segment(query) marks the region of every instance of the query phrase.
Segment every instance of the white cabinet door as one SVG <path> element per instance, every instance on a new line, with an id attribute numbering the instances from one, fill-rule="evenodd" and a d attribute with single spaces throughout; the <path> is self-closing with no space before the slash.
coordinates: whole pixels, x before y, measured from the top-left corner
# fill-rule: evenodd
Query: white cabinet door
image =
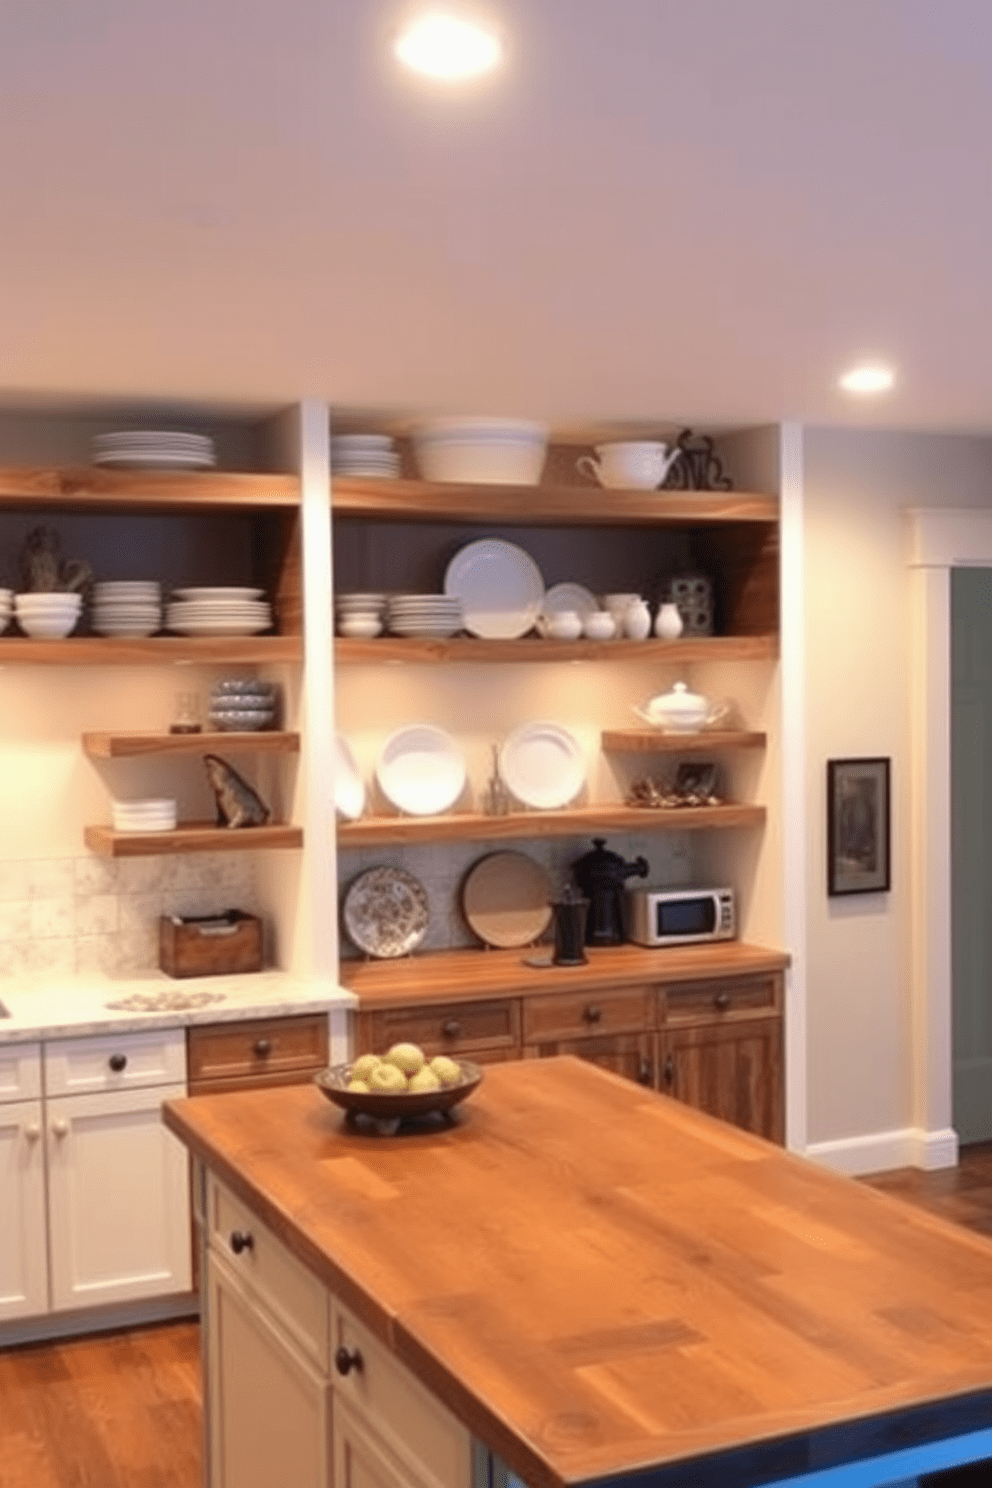
<path id="1" fill-rule="evenodd" d="M 334 1488 L 421 1488 L 421 1480 L 411 1474 L 409 1467 L 399 1462 L 360 1414 L 350 1410 L 335 1392 L 333 1413 L 334 1433 Z"/>
<path id="2" fill-rule="evenodd" d="M 186 1291 L 191 1286 L 191 1251 L 188 1159 L 184 1146 L 162 1125 L 162 1100 L 184 1096 L 184 1085 L 49 1099 L 46 1104 L 46 1137 L 49 1177 L 50 1254 L 53 1310 L 76 1308 Z"/>
<path id="3" fill-rule="evenodd" d="M 207 1253 L 207 1333 L 208 1446 L 209 1488 L 330 1488 L 330 1387 L 326 1378 L 264 1310 L 259 1301 L 212 1253 Z"/>
<path id="4" fill-rule="evenodd" d="M 46 1312 L 48 1305 L 48 1287 L 44 1155 L 41 1101 L 31 1100 L 0 1105 L 0 1322 Z"/>

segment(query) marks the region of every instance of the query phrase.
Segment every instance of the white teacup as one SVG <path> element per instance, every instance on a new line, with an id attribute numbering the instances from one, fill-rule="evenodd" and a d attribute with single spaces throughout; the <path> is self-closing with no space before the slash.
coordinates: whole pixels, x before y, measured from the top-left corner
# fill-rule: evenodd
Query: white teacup
<path id="1" fill-rule="evenodd" d="M 576 468 L 599 482 L 603 487 L 652 489 L 658 487 L 665 478 L 671 466 L 682 452 L 677 446 L 670 450 L 663 443 L 652 441 L 619 441 L 595 446 L 596 459 L 585 454 L 576 461 Z"/>

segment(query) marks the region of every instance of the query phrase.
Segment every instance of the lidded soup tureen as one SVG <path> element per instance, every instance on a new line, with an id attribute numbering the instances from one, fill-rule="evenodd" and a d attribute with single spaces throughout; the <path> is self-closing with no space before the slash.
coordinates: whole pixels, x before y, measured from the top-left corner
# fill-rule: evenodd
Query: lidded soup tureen
<path id="1" fill-rule="evenodd" d="M 702 694 L 691 692 L 684 682 L 676 682 L 670 692 L 656 695 L 642 706 L 635 706 L 635 710 L 641 718 L 653 726 L 674 732 L 693 732 L 703 728 L 710 716 L 711 708 L 709 700 Z"/>

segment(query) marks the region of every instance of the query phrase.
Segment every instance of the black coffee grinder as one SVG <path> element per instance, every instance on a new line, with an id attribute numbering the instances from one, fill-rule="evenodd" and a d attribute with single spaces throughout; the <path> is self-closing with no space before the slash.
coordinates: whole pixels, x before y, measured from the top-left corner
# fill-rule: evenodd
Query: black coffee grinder
<path id="1" fill-rule="evenodd" d="M 633 876 L 646 877 L 650 866 L 642 855 L 630 863 L 605 848 L 605 839 L 593 839 L 594 849 L 572 864 L 572 870 L 580 890 L 589 902 L 584 943 L 590 946 L 616 945 L 625 942 L 624 886 L 626 879 Z"/>

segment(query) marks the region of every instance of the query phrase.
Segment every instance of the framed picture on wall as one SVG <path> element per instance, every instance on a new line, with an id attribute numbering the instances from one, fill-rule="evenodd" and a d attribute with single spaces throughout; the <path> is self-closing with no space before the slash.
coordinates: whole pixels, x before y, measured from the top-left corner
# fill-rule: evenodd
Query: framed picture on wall
<path id="1" fill-rule="evenodd" d="M 884 892 L 890 890 L 890 760 L 886 757 L 831 760 L 827 762 L 828 863 L 827 880 L 829 896 Z"/>

